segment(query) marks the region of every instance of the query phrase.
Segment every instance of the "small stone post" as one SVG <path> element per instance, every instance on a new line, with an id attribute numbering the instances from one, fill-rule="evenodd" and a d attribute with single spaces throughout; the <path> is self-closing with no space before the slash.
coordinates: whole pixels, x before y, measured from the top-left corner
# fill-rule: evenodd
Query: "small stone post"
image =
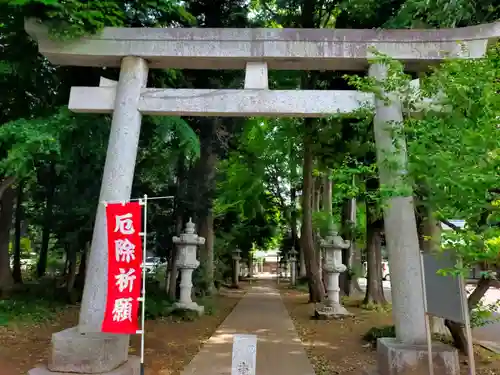
<path id="1" fill-rule="evenodd" d="M 296 278 L 297 266 L 296 261 L 297 263 L 297 257 L 296 259 L 297 252 L 293 246 L 289 254 L 289 260 L 291 265 L 290 276 L 290 284 L 293 288 L 296 284 Z"/>
<path id="2" fill-rule="evenodd" d="M 199 266 L 200 262 L 196 259 L 197 247 L 205 243 L 205 238 L 198 236 L 195 232 L 195 225 L 190 219 L 186 226 L 185 232 L 180 235 L 180 237 L 174 236 L 173 238 L 173 242 L 178 248 L 177 258 L 176 260 L 178 268 L 181 274 L 180 291 L 180 300 L 173 305 L 178 308 L 196 311 L 201 315 L 204 311 L 204 307 L 199 305 L 191 299 L 193 283 L 192 282 L 192 275 L 194 270 Z"/>
<path id="3" fill-rule="evenodd" d="M 339 236 L 336 227 L 331 225 L 329 232 L 325 239 L 321 241 L 321 246 L 324 250 L 324 256 L 323 269 L 325 270 L 327 277 L 327 300 L 324 305 L 317 308 L 315 312 L 316 317 L 324 319 L 340 318 L 353 315 L 342 306 L 340 299 L 339 274 L 346 271 L 346 266 L 342 262 L 342 250 L 348 248 L 350 245 L 350 241 L 343 240 L 341 236 Z"/>

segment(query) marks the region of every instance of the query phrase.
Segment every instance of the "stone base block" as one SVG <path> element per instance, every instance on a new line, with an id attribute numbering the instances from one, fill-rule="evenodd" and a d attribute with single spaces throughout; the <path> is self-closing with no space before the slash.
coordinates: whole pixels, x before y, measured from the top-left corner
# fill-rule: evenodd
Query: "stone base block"
<path id="1" fill-rule="evenodd" d="M 102 375 L 140 375 L 140 358 L 135 356 L 130 356 L 128 360 L 123 364 L 117 368 L 110 371 L 102 372 L 98 374 Z M 75 375 L 75 372 L 54 372 L 49 370 L 47 366 L 41 366 L 28 371 L 28 375 Z M 96 373 L 78 373 L 81 375 L 92 375 Z"/>
<path id="2" fill-rule="evenodd" d="M 341 305 L 337 305 L 329 306 L 320 304 L 316 306 L 314 316 L 317 319 L 321 320 L 340 319 L 353 316 L 350 312 Z"/>
<path id="3" fill-rule="evenodd" d="M 393 338 L 382 338 L 377 341 L 377 372 L 367 372 L 367 374 L 392 375 L 428 375 L 429 372 L 427 344 L 403 344 Z M 438 342 L 433 342 L 432 349 L 434 372 L 437 375 L 460 375 L 459 359 L 457 350 L 451 346 Z"/>
<path id="4" fill-rule="evenodd" d="M 180 302 L 176 302 L 174 305 L 174 307 L 178 309 L 189 310 L 197 312 L 200 316 L 204 314 L 204 306 L 201 306 L 196 303 L 197 302 L 186 303 Z"/>
<path id="5" fill-rule="evenodd" d="M 52 334 L 52 351 L 48 363 L 47 369 L 54 372 L 63 373 L 72 373 L 87 374 L 106 373 L 116 369 L 127 361 L 128 357 L 129 339 L 129 335 L 121 335 L 98 333 L 88 333 L 84 334 L 80 333 L 77 327 L 74 327 Z"/>

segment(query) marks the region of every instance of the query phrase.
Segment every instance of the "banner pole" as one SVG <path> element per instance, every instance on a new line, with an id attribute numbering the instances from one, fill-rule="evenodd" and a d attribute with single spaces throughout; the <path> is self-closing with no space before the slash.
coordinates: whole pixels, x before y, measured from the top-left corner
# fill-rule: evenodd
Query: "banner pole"
<path id="1" fill-rule="evenodd" d="M 144 218 L 143 221 L 143 248 L 142 271 L 142 284 L 141 323 L 141 341 L 140 364 L 140 375 L 144 375 L 144 363 L 145 341 L 145 314 L 146 292 L 146 270 L 145 263 L 147 255 L 147 208 L 148 196 L 145 194 L 143 198 L 143 206 L 144 204 L 143 213 Z"/>
<path id="2" fill-rule="evenodd" d="M 427 311 L 427 295 L 425 277 L 425 270 L 423 257 L 423 253 L 424 252 L 420 251 L 420 264 L 422 277 L 421 281 L 423 290 L 423 300 L 426 330 L 426 340 L 428 353 L 427 358 L 428 356 L 428 367 L 429 375 L 434 375 L 433 357 L 432 348 L 432 329 L 429 315 Z"/>

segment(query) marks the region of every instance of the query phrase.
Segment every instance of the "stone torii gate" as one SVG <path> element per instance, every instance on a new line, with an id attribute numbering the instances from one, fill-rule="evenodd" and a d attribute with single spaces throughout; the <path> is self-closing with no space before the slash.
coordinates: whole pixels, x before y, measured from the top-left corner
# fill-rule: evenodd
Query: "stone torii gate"
<path id="1" fill-rule="evenodd" d="M 339 112 L 351 112 L 365 102 L 375 106 L 374 127 L 381 184 L 390 184 L 401 178 L 402 171 L 389 171 L 386 166 L 386 152 L 395 152 L 394 141 L 403 146 L 396 149 L 403 166 L 407 158 L 403 139 L 394 140 L 391 128 L 403 122 L 400 100 L 391 93 L 385 93 L 391 99 L 389 104 L 371 95 L 354 91 L 282 90 L 268 90 L 267 70 L 368 70 L 369 74 L 382 82 L 388 73 L 384 65 L 367 63 L 373 49 L 402 61 L 408 71 L 420 72 L 448 57 L 477 58 L 483 56 L 488 46 L 500 38 L 500 23 L 456 29 L 428 30 L 264 29 L 105 28 L 100 34 L 69 42 L 57 42 L 49 39 L 46 28 L 34 21 L 26 21 L 25 30 L 38 42 L 40 52 L 56 65 L 120 67 L 119 82 L 101 80 L 100 87 L 73 87 L 68 108 L 77 112 L 112 113 L 113 117 L 99 201 L 129 200 L 130 196 L 138 146 L 142 115 L 229 116 L 284 116 L 317 117 Z M 105 373 L 133 375 L 137 369 L 136 359 L 128 356 L 129 336 L 100 334 L 105 305 L 107 276 L 105 213 L 101 204 L 97 212 L 78 327 L 55 333 L 52 339 L 52 351 L 48 366 L 30 371 L 30 375 L 44 375 L 65 372 L 85 374 Z M 382 374 L 409 374 L 409 368 L 416 369 L 415 358 L 421 357 L 427 367 L 426 358 L 415 354 L 424 351 L 426 340 L 419 250 L 412 196 L 391 198 L 384 213 L 386 238 L 391 268 L 393 312 L 398 338 L 379 349 L 379 369 Z M 246 69 L 245 86 L 240 90 L 147 89 L 148 68 L 203 69 Z M 445 361 L 456 360 L 456 353 L 449 347 L 436 352 Z M 447 374 L 455 374 L 453 365 Z"/>

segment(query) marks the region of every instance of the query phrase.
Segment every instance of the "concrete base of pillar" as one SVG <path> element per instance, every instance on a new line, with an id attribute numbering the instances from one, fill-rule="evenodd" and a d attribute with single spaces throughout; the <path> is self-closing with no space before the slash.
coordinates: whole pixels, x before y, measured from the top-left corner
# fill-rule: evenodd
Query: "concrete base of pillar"
<path id="1" fill-rule="evenodd" d="M 365 375 L 429 375 L 427 344 L 403 344 L 392 338 L 382 338 L 377 341 L 377 368 L 370 369 L 365 371 Z M 438 342 L 433 342 L 432 349 L 434 372 L 437 375 L 460 375 L 459 359 L 457 350 L 451 346 Z"/>
<path id="2" fill-rule="evenodd" d="M 105 373 L 117 368 L 126 362 L 128 358 L 129 340 L 129 335 L 122 335 L 99 333 L 91 333 L 81 334 L 77 327 L 74 327 L 52 334 L 52 348 L 47 367 L 50 371 L 62 373 L 66 372 L 71 373 L 89 374 L 100 373 Z"/>
<path id="3" fill-rule="evenodd" d="M 185 303 L 181 302 L 177 302 L 174 304 L 174 308 L 178 309 L 189 310 L 197 312 L 200 316 L 204 314 L 204 306 L 201 306 L 196 303 L 197 302 Z"/>
<path id="4" fill-rule="evenodd" d="M 135 356 L 130 356 L 126 362 L 120 366 L 112 370 L 98 373 L 100 375 L 140 375 L 140 358 Z M 49 370 L 47 366 L 41 366 L 28 371 L 28 375 L 77 375 L 73 372 L 56 372 Z M 80 371 L 79 375 L 93 375 L 97 373 L 81 373 Z"/>
<path id="5" fill-rule="evenodd" d="M 330 306 L 323 304 L 316 304 L 315 310 L 314 317 L 321 320 L 340 319 L 353 316 L 353 314 L 351 313 L 340 304 L 335 304 Z"/>

